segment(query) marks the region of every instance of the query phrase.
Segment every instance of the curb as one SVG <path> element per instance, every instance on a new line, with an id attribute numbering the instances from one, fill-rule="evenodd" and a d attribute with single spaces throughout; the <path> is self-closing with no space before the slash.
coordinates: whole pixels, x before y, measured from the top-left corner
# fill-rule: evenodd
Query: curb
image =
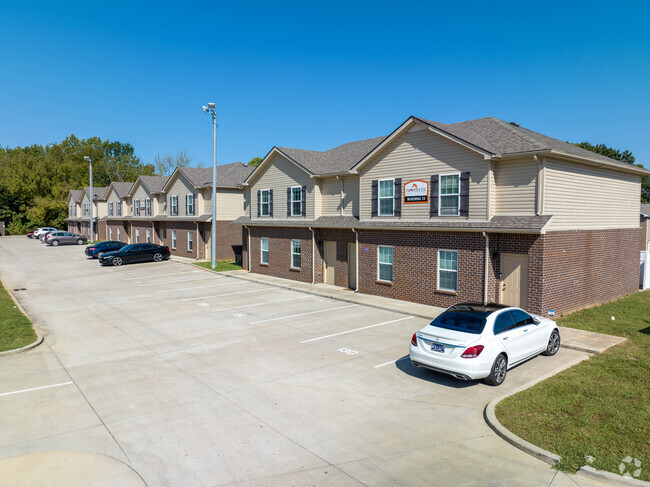
<path id="1" fill-rule="evenodd" d="M 37 338 L 34 342 L 18 349 L 16 349 L 0 352 L 0 357 L 19 353 L 27 351 L 37 347 L 44 341 L 44 337 L 40 334 L 35 325 L 31 320 L 29 316 L 23 307 L 17 299 L 12 291 L 2 285 L 16 305 L 19 310 L 29 319 L 32 324 L 32 328 L 36 334 Z"/>
<path id="2" fill-rule="evenodd" d="M 529 388 L 589 358 L 583 357 L 572 361 L 567 366 L 556 369 L 508 393 L 494 399 L 487 405 L 484 411 L 484 420 L 496 434 L 510 444 L 536 458 L 552 466 L 557 466 L 562 458 L 558 455 L 543 449 L 519 437 L 503 426 L 496 417 L 495 408 L 504 399 Z M 621 476 L 611 472 L 599 470 L 589 466 L 584 466 L 577 470 L 576 474 L 593 480 L 602 481 L 625 487 L 650 487 L 650 482 Z"/>

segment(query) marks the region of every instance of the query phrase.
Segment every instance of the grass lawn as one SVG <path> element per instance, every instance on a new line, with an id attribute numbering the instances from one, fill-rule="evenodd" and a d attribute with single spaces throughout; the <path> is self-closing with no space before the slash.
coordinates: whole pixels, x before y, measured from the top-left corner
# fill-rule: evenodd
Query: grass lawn
<path id="1" fill-rule="evenodd" d="M 497 406 L 496 413 L 500 422 L 512 432 L 532 443 L 561 456 L 560 470 L 574 471 L 587 463 L 586 456 L 595 458 L 590 466 L 618 474 L 623 459 L 627 457 L 641 461 L 640 479 L 650 481 L 650 290 L 608 304 L 574 313 L 557 320 L 563 326 L 628 337 L 626 342 L 575 366 L 527 390 L 507 398 Z M 632 459 L 626 470 L 631 474 L 639 470 Z"/>
<path id="2" fill-rule="evenodd" d="M 217 265 L 216 272 L 236 270 L 241 270 L 242 266 L 233 263 L 229 261 L 217 261 Z M 199 262 L 193 264 L 207 269 L 212 270 L 210 260 L 205 262 Z"/>
<path id="3" fill-rule="evenodd" d="M 0 352 L 21 348 L 34 342 L 37 338 L 32 326 L 31 322 L 16 306 L 10 295 L 0 283 Z"/>

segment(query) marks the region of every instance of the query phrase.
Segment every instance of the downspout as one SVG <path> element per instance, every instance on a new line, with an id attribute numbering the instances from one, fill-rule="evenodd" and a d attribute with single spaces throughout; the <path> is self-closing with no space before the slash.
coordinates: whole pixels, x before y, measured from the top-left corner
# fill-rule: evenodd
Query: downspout
<path id="1" fill-rule="evenodd" d="M 200 233 L 199 224 L 200 223 L 196 222 L 196 236 L 197 236 L 196 240 L 197 244 L 202 238 L 200 240 Z M 199 255 L 199 247 L 200 246 L 196 245 L 196 260 L 199 260 L 200 256 Z"/>
<path id="2" fill-rule="evenodd" d="M 488 300 L 488 279 L 489 257 L 489 237 L 486 232 L 482 232 L 482 235 L 485 239 L 484 265 L 484 281 L 483 300 L 483 304 L 487 306 Z"/>
<path id="3" fill-rule="evenodd" d="M 315 232 L 312 227 L 309 227 L 309 229 L 312 233 L 312 285 L 315 284 Z"/>
<path id="4" fill-rule="evenodd" d="M 247 232 L 247 272 L 250 273 L 251 271 L 251 246 L 250 229 L 249 227 L 245 225 L 244 228 L 246 228 Z"/>
<path id="5" fill-rule="evenodd" d="M 351 228 L 355 235 L 356 246 L 355 248 L 357 255 L 355 260 L 356 268 L 356 283 L 355 287 L 354 292 L 357 293 L 359 288 L 359 279 L 360 281 L 359 272 L 359 236 L 357 231 L 353 228 Z"/>

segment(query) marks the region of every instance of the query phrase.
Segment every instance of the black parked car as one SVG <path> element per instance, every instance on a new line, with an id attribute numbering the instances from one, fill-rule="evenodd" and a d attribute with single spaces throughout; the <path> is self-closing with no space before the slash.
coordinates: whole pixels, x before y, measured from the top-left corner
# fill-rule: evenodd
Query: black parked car
<path id="1" fill-rule="evenodd" d="M 105 241 L 97 244 L 86 247 L 85 252 L 86 255 L 93 258 L 97 258 L 106 253 L 116 251 L 122 248 L 128 244 L 118 241 Z"/>
<path id="2" fill-rule="evenodd" d="M 168 247 L 146 243 L 134 244 L 127 245 L 116 251 L 107 253 L 99 257 L 100 265 L 108 265 L 119 266 L 126 263 L 131 263 L 149 261 L 161 262 L 170 258 L 170 252 Z"/>

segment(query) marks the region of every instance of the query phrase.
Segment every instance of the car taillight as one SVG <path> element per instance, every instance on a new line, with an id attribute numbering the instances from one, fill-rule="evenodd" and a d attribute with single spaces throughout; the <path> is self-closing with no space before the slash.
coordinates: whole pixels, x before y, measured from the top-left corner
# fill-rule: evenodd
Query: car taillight
<path id="1" fill-rule="evenodd" d="M 88 251 L 94 251 L 95 249 L 95 247 L 90 247 L 92 248 L 88 248 Z"/>
<path id="2" fill-rule="evenodd" d="M 164 250 L 169 251 L 169 248 L 167 247 L 164 248 L 166 249 Z"/>
<path id="3" fill-rule="evenodd" d="M 414 333 L 411 340 L 411 345 L 416 346 L 417 346 L 417 337 L 415 333 Z"/>
<path id="4" fill-rule="evenodd" d="M 463 358 L 477 358 L 484 349 L 484 345 L 478 345 L 476 346 L 472 346 L 465 350 L 461 356 Z"/>

